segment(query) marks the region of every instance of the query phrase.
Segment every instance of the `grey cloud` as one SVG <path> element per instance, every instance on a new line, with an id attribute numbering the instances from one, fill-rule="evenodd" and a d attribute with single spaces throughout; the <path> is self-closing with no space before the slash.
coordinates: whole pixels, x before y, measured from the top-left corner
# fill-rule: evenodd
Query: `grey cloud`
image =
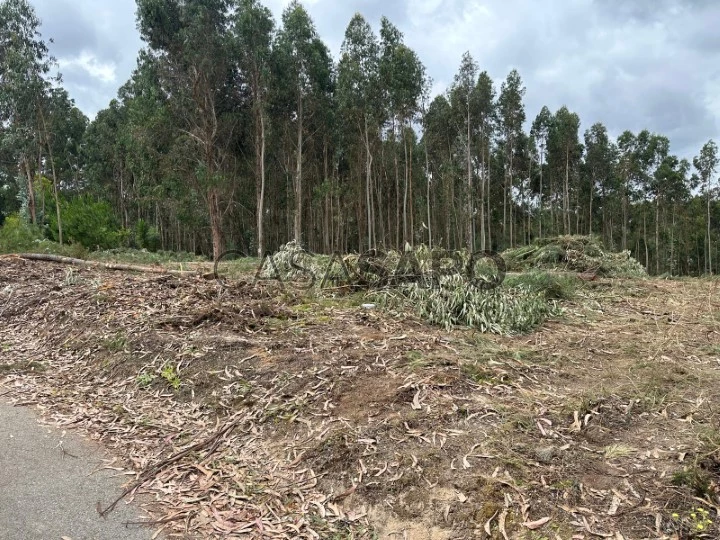
<path id="1" fill-rule="evenodd" d="M 59 57 L 73 55 L 82 50 L 93 50 L 100 46 L 95 27 L 72 0 L 36 0 L 35 7 L 41 19 L 41 28 L 43 36 L 54 40 L 52 47 L 54 54 Z"/>
<path id="2" fill-rule="evenodd" d="M 80 108 L 91 117 L 99 110 L 106 107 L 119 88 L 129 77 L 136 64 L 137 53 L 142 44 L 135 26 L 135 0 L 35 0 L 34 6 L 42 22 L 41 31 L 44 38 L 53 38 L 54 43 L 50 44 L 51 53 L 58 59 L 65 86 Z M 109 70 L 115 72 L 115 81 L 109 82 L 103 79 Z M 93 66 L 82 66 L 81 59 L 90 60 Z"/>
<path id="3" fill-rule="evenodd" d="M 601 120 L 615 136 L 627 128 L 634 131 L 648 129 L 670 136 L 674 151 L 691 158 L 708 138 L 720 138 L 720 103 L 716 97 L 720 76 L 720 1 L 708 0 L 544 0 L 307 0 L 306 5 L 321 35 L 337 59 L 346 26 L 354 13 L 360 11 L 378 32 L 380 16 L 385 15 L 404 33 L 407 44 L 416 50 L 440 91 L 452 82 L 463 52 L 468 49 L 483 69 L 488 71 L 498 86 L 510 70 L 517 67 L 527 87 L 526 110 L 530 122 L 545 104 L 555 111 L 563 104 L 580 115 L 583 130 Z M 57 38 L 53 50 L 56 56 L 76 58 L 84 51 L 91 51 L 100 62 L 115 66 L 117 77 L 111 85 L 76 66 L 65 72 L 66 85 L 79 104 L 89 114 L 106 105 L 130 75 L 141 43 L 135 27 L 134 0 L 35 0 L 44 23 L 43 33 Z M 266 0 L 278 22 L 287 0 Z"/>

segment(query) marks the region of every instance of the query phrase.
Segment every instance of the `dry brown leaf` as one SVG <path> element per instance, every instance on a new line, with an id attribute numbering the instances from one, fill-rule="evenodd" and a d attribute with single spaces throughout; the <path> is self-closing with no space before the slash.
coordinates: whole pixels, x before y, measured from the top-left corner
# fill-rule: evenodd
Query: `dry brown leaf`
<path id="1" fill-rule="evenodd" d="M 549 517 L 544 517 L 535 521 L 523 523 L 523 526 L 531 530 L 535 530 L 540 528 L 549 522 L 553 518 Z"/>

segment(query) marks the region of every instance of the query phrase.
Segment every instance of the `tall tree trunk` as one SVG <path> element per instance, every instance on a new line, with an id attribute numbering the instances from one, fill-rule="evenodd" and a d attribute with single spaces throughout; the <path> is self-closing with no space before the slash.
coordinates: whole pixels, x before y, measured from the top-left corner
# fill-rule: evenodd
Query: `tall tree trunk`
<path id="1" fill-rule="evenodd" d="M 392 122 L 392 141 L 394 165 L 395 179 L 396 209 L 396 222 L 395 239 L 396 249 L 401 250 L 400 217 L 400 206 L 401 208 L 400 195 L 399 168 L 397 152 L 396 121 L 395 115 L 393 115 Z"/>
<path id="2" fill-rule="evenodd" d="M 479 203 L 480 213 L 480 247 L 481 251 L 486 251 L 485 206 L 485 180 L 486 176 L 484 140 L 485 140 L 484 131 L 484 123 L 483 125 L 483 129 L 481 133 L 480 146 L 481 167 L 480 176 L 480 199 Z"/>
<path id="3" fill-rule="evenodd" d="M 371 192 L 372 172 L 372 155 L 370 146 L 368 121 L 365 115 L 364 135 L 366 151 L 366 194 L 367 214 L 368 224 L 367 222 L 368 244 L 368 248 L 371 249 L 374 247 L 372 241 L 373 237 L 372 208 L 372 196 Z"/>
<path id="4" fill-rule="evenodd" d="M 514 157 L 514 142 L 512 142 L 510 148 L 508 179 L 508 184 L 506 192 L 506 195 L 508 199 L 509 209 L 509 236 L 510 248 L 514 247 L 514 235 L 513 210 L 514 206 L 513 197 L 513 187 L 514 169 L 513 165 Z"/>
<path id="5" fill-rule="evenodd" d="M 647 232 L 646 221 L 647 213 L 645 209 L 643 209 L 643 240 L 645 251 L 645 269 L 649 274 L 649 254 L 647 238 Z"/>
<path id="6" fill-rule="evenodd" d="M 671 230 L 670 251 L 670 265 L 669 267 L 671 275 L 674 275 L 676 271 L 675 256 L 675 237 L 676 215 L 676 206 L 674 203 L 672 206 L 672 226 Z"/>
<path id="7" fill-rule="evenodd" d="M 424 142 L 425 160 L 426 184 L 426 196 L 427 216 L 428 242 L 429 248 L 432 249 L 433 242 L 432 237 L 432 227 L 431 204 L 431 175 L 429 165 L 429 153 L 427 145 L 427 139 L 426 137 Z"/>
<path id="8" fill-rule="evenodd" d="M 410 242 L 411 246 L 414 246 L 414 233 L 415 229 L 414 224 L 414 204 L 413 181 L 413 144 L 411 144 L 409 148 L 409 161 L 408 170 L 409 186 L 409 198 L 408 202 L 409 210 L 409 226 Z"/>
<path id="9" fill-rule="evenodd" d="M 659 206 L 659 199 L 661 198 L 656 196 L 655 231 L 655 248 L 656 270 L 656 275 L 660 275 L 660 256 L 659 233 L 659 219 L 660 215 Z"/>
<path id="10" fill-rule="evenodd" d="M 23 174 L 23 169 L 27 179 L 28 199 L 28 208 L 32 224 L 37 224 L 36 211 L 36 202 L 35 197 L 33 177 L 27 157 L 23 157 L 19 165 L 20 174 Z"/>
<path id="11" fill-rule="evenodd" d="M 569 148 L 566 148 L 566 153 L 565 176 L 563 192 L 563 211 L 564 219 L 563 224 L 564 234 L 570 234 L 569 194 Z"/>
<path id="12" fill-rule="evenodd" d="M 543 180 L 544 158 L 544 147 L 541 143 L 540 157 L 540 161 L 539 194 L 539 199 L 538 222 L 538 236 L 541 240 L 543 236 L 542 226 L 543 210 Z"/>
<path id="13" fill-rule="evenodd" d="M 711 228 L 711 200 L 709 187 L 708 186 L 707 201 L 707 249 L 707 261 L 708 271 L 711 276 L 713 273 L 712 263 L 712 259 Z"/>
<path id="14" fill-rule="evenodd" d="M 52 149 L 49 138 L 49 135 L 42 106 L 38 106 L 38 111 L 40 115 L 43 127 L 43 134 L 51 166 L 51 170 L 53 178 L 53 191 L 55 202 L 57 222 L 58 222 L 58 234 L 59 244 L 63 246 L 63 233 L 58 186 L 58 182 Z"/>
<path id="15" fill-rule="evenodd" d="M 594 175 L 591 175 L 590 182 L 589 204 L 588 225 L 588 235 L 592 236 L 593 232 L 592 228 L 593 216 L 593 203 L 594 193 L 595 179 Z"/>
<path id="16" fill-rule="evenodd" d="M 601 194 L 602 216 L 602 220 L 601 227 L 603 240 L 605 241 L 607 247 L 612 248 L 613 243 L 612 239 L 608 240 L 608 231 L 606 215 L 606 207 L 607 203 L 605 187 L 605 181 L 601 186 Z"/>
<path id="17" fill-rule="evenodd" d="M 264 217 L 265 181 L 265 158 L 266 146 L 265 123 L 264 112 L 258 106 L 257 123 L 259 128 L 256 138 L 256 158 L 258 163 L 257 192 L 257 253 L 259 258 L 264 257 L 264 229 L 263 231 Z"/>
<path id="18" fill-rule="evenodd" d="M 531 231 L 531 224 L 529 202 L 529 196 L 530 186 L 532 175 L 532 171 L 533 157 L 531 153 L 529 160 L 529 166 L 527 182 L 527 187 L 523 191 L 523 195 L 525 216 L 525 220 L 524 243 L 530 243 Z"/>
<path id="19" fill-rule="evenodd" d="M 299 245 L 302 239 L 302 169 L 303 147 L 303 101 L 301 96 L 298 100 L 297 138 L 296 165 L 295 194 L 294 229 L 294 242 Z"/>
<path id="20" fill-rule="evenodd" d="M 468 97 L 467 112 L 467 129 L 466 133 L 467 137 L 466 143 L 467 189 L 467 207 L 466 238 L 468 253 L 472 254 L 474 250 L 473 233 L 473 192 L 472 173 L 471 142 L 471 126 L 470 103 Z"/>
<path id="21" fill-rule="evenodd" d="M 403 246 L 408 243 L 408 217 L 407 213 L 408 205 L 408 193 L 409 187 L 408 170 L 409 172 L 408 163 L 408 151 L 404 118 L 401 124 L 402 134 L 402 138 L 404 153 L 404 182 L 403 205 L 402 215 L 403 217 Z"/>
<path id="22" fill-rule="evenodd" d="M 224 240 L 222 226 L 222 214 L 219 199 L 219 195 L 216 188 L 211 188 L 208 197 L 210 219 L 214 259 L 216 260 L 221 256 L 224 251 Z"/>
<path id="23" fill-rule="evenodd" d="M 487 179 L 487 192 L 486 200 L 487 210 L 487 245 L 488 249 L 493 249 L 492 234 L 492 223 L 491 200 L 491 177 L 489 157 L 489 149 L 488 151 Z"/>
<path id="24" fill-rule="evenodd" d="M 627 250 L 628 217 L 628 193 L 629 189 L 628 184 L 628 180 L 626 177 L 623 189 L 622 208 L 622 227 L 621 248 L 623 251 Z"/>
<path id="25" fill-rule="evenodd" d="M 557 226 L 556 205 L 557 200 L 556 195 L 556 184 L 555 184 L 557 173 L 557 169 L 553 167 L 552 171 L 551 169 L 549 192 L 550 192 L 550 201 L 549 205 L 550 209 L 550 235 L 556 235 L 558 230 Z"/>
<path id="26" fill-rule="evenodd" d="M 330 223 L 331 209 L 331 189 L 328 169 L 328 144 L 327 139 L 325 137 L 323 147 L 323 181 L 326 188 L 324 200 L 323 221 L 323 230 L 322 234 L 323 242 L 323 253 L 327 253 L 330 251 L 331 233 Z"/>
<path id="27" fill-rule="evenodd" d="M 507 243 L 507 201 L 508 183 L 508 179 L 509 169 L 507 161 L 503 167 L 503 228 L 503 242 Z M 507 160 L 508 156 L 506 154 L 505 159 Z M 509 142 L 506 144 L 510 144 Z"/>

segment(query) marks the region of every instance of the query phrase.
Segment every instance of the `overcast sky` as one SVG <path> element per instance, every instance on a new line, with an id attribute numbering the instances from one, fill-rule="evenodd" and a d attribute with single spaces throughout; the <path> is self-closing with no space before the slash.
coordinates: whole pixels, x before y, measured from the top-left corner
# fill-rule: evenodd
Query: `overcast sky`
<path id="1" fill-rule="evenodd" d="M 710 137 L 720 141 L 720 0 L 306 0 L 304 4 L 316 23 L 320 34 L 337 57 L 346 25 L 355 12 L 361 12 L 378 31 L 380 16 L 385 15 L 405 33 L 406 43 L 418 53 L 435 82 L 435 92 L 443 92 L 451 82 L 464 51 L 469 50 L 478 63 L 499 84 L 513 67 L 518 69 L 526 85 L 526 113 L 530 121 L 545 104 L 553 111 L 563 105 L 580 114 L 582 131 L 601 120 L 614 136 L 625 130 L 648 129 L 669 136 L 674 153 L 691 158 Z M 67 89 L 81 109 L 91 117 L 108 104 L 133 70 L 141 42 L 135 25 L 135 0 L 31 0 L 42 21 L 42 36 L 55 39 L 50 51 L 58 58 Z M 287 0 L 265 0 L 278 19 Z"/>

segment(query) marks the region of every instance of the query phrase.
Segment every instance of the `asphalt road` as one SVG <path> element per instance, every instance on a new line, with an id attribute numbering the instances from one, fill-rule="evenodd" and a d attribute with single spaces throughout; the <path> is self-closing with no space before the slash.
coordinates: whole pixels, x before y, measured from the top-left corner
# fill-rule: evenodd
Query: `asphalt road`
<path id="1" fill-rule="evenodd" d="M 116 471 L 96 471 L 104 455 L 98 446 L 68 431 L 64 436 L 62 431 L 39 424 L 32 410 L 26 408 L 7 406 L 0 397 L 0 540 L 149 540 L 152 535 L 151 529 L 124 523 L 143 519 L 139 509 L 121 502 L 105 519 L 99 516 L 97 509 L 98 502 L 106 506 L 122 492 L 123 477 L 111 477 Z"/>

